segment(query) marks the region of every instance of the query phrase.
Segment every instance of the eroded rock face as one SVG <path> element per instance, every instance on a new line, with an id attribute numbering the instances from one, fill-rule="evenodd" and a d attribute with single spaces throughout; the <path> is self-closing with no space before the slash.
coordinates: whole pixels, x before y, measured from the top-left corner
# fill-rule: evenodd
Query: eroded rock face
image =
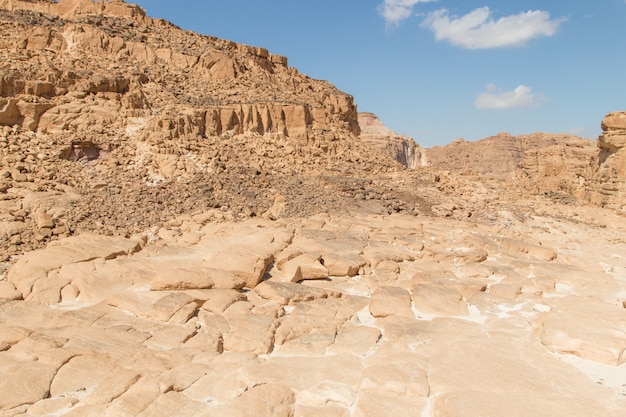
<path id="1" fill-rule="evenodd" d="M 172 216 L 164 212 L 197 214 L 211 208 L 223 208 L 222 219 L 259 216 L 276 218 L 350 206 L 355 193 L 363 200 L 382 200 L 388 186 L 367 186 L 362 178 L 372 173 L 392 172 L 400 168 L 392 160 L 358 140 L 359 128 L 354 100 L 325 81 L 314 80 L 288 66 L 287 58 L 270 54 L 266 49 L 186 32 L 165 21 L 152 19 L 136 6 L 120 1 L 65 0 L 61 2 L 8 0 L 0 3 L 0 58 L 12 64 L 0 71 L 0 192 L 2 196 L 0 223 L 0 259 L 4 260 L 80 230 L 108 229 L 107 235 L 141 233 Z M 400 208 L 401 204 L 386 196 L 384 205 Z"/>
<path id="2" fill-rule="evenodd" d="M 614 112 L 607 115 L 603 120 L 601 124 L 603 131 L 596 143 L 583 146 L 571 143 L 548 149 L 538 149 L 527 154 L 523 168 L 527 176 L 533 181 L 542 184 L 542 192 L 556 191 L 573 196 L 600 206 L 604 206 L 620 210 L 624 209 L 623 198 L 624 200 L 626 173 L 626 153 L 624 149 L 626 142 L 626 130 L 624 126 L 624 120 L 626 116 L 624 112 Z"/>
<path id="3" fill-rule="evenodd" d="M 29 2 L 16 0 L 0 2 L 1 9 L 36 15 L 23 30 L 16 21 L 16 33 L 5 38 L 6 48 L 12 47 L 38 55 L 43 59 L 39 72 L 11 70 L 0 75 L 0 125 L 20 125 L 26 129 L 52 132 L 68 128 L 83 130 L 96 123 L 114 124 L 123 115 L 137 110 L 162 108 L 166 100 L 191 105 L 194 110 L 210 114 L 193 132 L 187 131 L 185 119 L 155 118 L 154 124 L 170 132 L 169 139 L 190 133 L 218 136 L 226 132 L 232 135 L 248 133 L 282 135 L 307 140 L 316 132 L 338 128 L 355 135 L 359 133 L 356 108 L 350 96 L 339 91 L 327 83 L 310 79 L 287 67 L 286 59 L 269 54 L 267 50 L 215 39 L 186 34 L 164 22 L 147 18 L 142 8 L 120 1 L 65 0 L 58 3 L 42 1 Z M 46 56 L 45 51 L 72 56 L 73 60 L 90 58 L 90 66 L 81 71 L 75 63 L 52 62 L 60 59 Z M 177 84 L 166 96 L 154 90 L 154 82 L 162 85 L 166 80 Z M 132 63 L 155 68 L 153 72 L 124 71 L 129 59 Z M 174 38 L 195 37 L 189 47 L 181 48 Z M 254 78 L 273 86 L 271 90 L 254 86 Z M 169 36 L 153 40 L 156 32 L 167 31 Z M 228 92 L 222 86 L 224 82 L 232 84 Z M 128 28 L 141 27 L 140 35 Z M 87 120 L 78 114 L 93 113 Z M 53 24 L 41 16 L 52 16 Z M 99 69 L 98 57 L 105 59 Z M 94 18 L 100 22 L 100 27 L 93 25 Z"/>
<path id="4" fill-rule="evenodd" d="M 424 165 L 423 150 L 416 144 L 414 140 L 403 135 L 399 135 L 395 132 L 389 129 L 379 120 L 377 116 L 371 113 L 361 112 L 358 116 L 359 125 L 361 130 L 360 136 L 361 140 L 374 148 L 378 149 L 388 155 L 401 164 L 409 168 L 413 169 Z"/>
<path id="5" fill-rule="evenodd" d="M 626 112 L 614 112 L 607 115 L 603 120 L 601 126 L 603 130 L 603 134 L 598 138 L 598 146 L 600 150 L 598 158 L 598 166 L 597 171 L 591 180 L 588 192 L 588 198 L 593 202 L 597 204 L 614 208 L 624 210 L 624 196 L 626 196 L 626 128 L 624 127 L 626 116 Z"/>
<path id="6" fill-rule="evenodd" d="M 10 10 L 30 10 L 42 13 L 61 16 L 72 16 L 84 14 L 88 15 L 95 14 L 125 17 L 145 17 L 145 12 L 141 7 L 127 3 L 122 0 L 112 0 L 97 2 L 90 0 L 41 0 L 37 1 L 19 0 L 1 0 L 0 7 Z"/>
<path id="7" fill-rule="evenodd" d="M 441 169 L 472 175 L 485 176 L 501 180 L 509 180 L 513 178 L 526 157 L 526 152 L 541 151 L 545 148 L 570 142 L 583 144 L 584 140 L 570 135 L 556 135 L 538 133 L 530 135 L 513 136 L 506 133 L 500 134 L 474 142 L 469 142 L 462 139 L 458 139 L 446 146 L 429 149 L 424 152 L 429 165 Z"/>
<path id="8" fill-rule="evenodd" d="M 602 122 L 603 133 L 596 142 L 569 135 L 560 135 L 537 133 L 530 135 L 512 136 L 505 133 L 475 142 L 467 142 L 460 139 L 444 147 L 437 147 L 423 151 L 430 165 L 439 169 L 446 169 L 470 177 L 486 178 L 506 182 L 516 187 L 519 194 L 542 194 L 552 200 L 567 204 L 574 204 L 579 201 L 620 210 L 624 209 L 623 199 L 626 176 L 626 154 L 623 150 L 626 143 L 626 131 L 624 127 L 625 112 L 615 112 L 607 115 Z"/>
<path id="9" fill-rule="evenodd" d="M 614 112 L 606 115 L 601 124 L 603 132 L 599 139 L 598 145 L 601 149 L 605 149 L 611 152 L 615 152 L 620 149 L 626 147 L 626 112 Z"/>

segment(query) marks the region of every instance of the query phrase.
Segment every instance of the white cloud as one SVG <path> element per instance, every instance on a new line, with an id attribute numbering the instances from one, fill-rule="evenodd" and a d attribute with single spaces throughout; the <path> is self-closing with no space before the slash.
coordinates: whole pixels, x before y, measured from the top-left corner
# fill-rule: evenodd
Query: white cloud
<path id="1" fill-rule="evenodd" d="M 488 7 L 476 9 L 461 17 L 450 17 L 448 10 L 442 9 L 432 12 L 428 16 L 422 23 L 422 27 L 431 30 L 439 41 L 443 40 L 455 45 L 470 49 L 479 49 L 518 46 L 523 46 L 530 40 L 539 36 L 552 36 L 558 29 L 564 18 L 550 19 L 550 13 L 541 10 L 524 12 L 494 20 Z"/>
<path id="2" fill-rule="evenodd" d="M 486 91 L 478 95 L 475 101 L 475 105 L 477 109 L 496 109 L 494 110 L 521 108 L 539 107 L 544 102 L 549 101 L 546 97 L 539 93 L 533 93 L 532 89 L 524 85 L 520 85 L 511 91 L 504 91 L 492 84 L 486 85 Z"/>
<path id="3" fill-rule="evenodd" d="M 418 3 L 437 1 L 438 0 L 384 0 L 384 2 L 378 6 L 378 13 L 384 18 L 387 25 L 396 25 L 410 17 L 414 6 Z"/>

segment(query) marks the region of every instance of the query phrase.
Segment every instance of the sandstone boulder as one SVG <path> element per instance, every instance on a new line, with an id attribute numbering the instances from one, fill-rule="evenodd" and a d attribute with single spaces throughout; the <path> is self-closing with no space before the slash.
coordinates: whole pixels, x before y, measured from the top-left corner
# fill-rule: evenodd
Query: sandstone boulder
<path id="1" fill-rule="evenodd" d="M 369 307 L 372 316 L 377 317 L 397 316 L 408 317 L 415 317 L 411 309 L 411 295 L 405 290 L 399 287 L 385 286 L 376 290 L 372 296 Z"/>

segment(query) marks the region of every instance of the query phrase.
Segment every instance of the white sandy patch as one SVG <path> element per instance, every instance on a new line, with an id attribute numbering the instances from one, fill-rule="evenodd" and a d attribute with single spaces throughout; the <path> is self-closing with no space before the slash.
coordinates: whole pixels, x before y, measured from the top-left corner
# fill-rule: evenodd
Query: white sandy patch
<path id="1" fill-rule="evenodd" d="M 50 305 L 51 310 L 52 309 L 66 311 L 73 311 L 81 309 L 90 307 L 92 305 L 80 300 L 80 297 L 79 297 L 72 300 Z"/>
<path id="2" fill-rule="evenodd" d="M 438 317 L 443 317 L 438 315 L 430 313 L 426 313 L 419 310 L 415 307 L 414 303 L 412 303 L 411 308 L 417 320 L 426 321 L 430 321 Z"/>
<path id="3" fill-rule="evenodd" d="M 480 311 L 475 305 L 470 304 L 468 305 L 469 315 L 462 318 L 468 321 L 477 323 L 481 325 L 484 325 L 488 318 L 488 315 Z"/>
<path id="4" fill-rule="evenodd" d="M 417 320 L 424 321 L 431 321 L 436 318 L 444 317 L 453 318 L 464 320 L 482 325 L 484 325 L 488 318 L 493 317 L 493 315 L 480 311 L 475 305 L 469 304 L 468 306 L 469 314 L 462 316 L 451 316 L 441 315 L 430 313 L 425 313 L 418 310 L 414 307 L 412 309 L 415 315 Z"/>
<path id="5" fill-rule="evenodd" d="M 376 326 L 376 320 L 371 314 L 369 310 L 369 306 L 367 306 L 360 310 L 356 313 L 357 317 L 359 320 L 360 324 L 366 326 L 379 329 L 380 330 L 378 326 Z"/>
<path id="6" fill-rule="evenodd" d="M 615 397 L 619 399 L 626 400 L 626 363 L 619 366 L 614 366 L 581 358 L 575 355 L 569 354 L 554 354 L 556 357 L 578 369 L 590 379 L 600 385 L 612 389 L 615 393 Z"/>
<path id="7" fill-rule="evenodd" d="M 560 294 L 565 294 L 567 295 L 572 294 L 572 288 L 570 285 L 561 283 L 556 283 L 555 286 L 555 291 Z"/>
<path id="8" fill-rule="evenodd" d="M 436 399 L 437 399 L 437 395 L 433 395 L 431 392 L 431 394 L 427 399 L 426 405 L 424 409 L 422 411 L 420 415 L 420 417 L 434 417 L 434 412 L 433 405 Z"/>
<path id="9" fill-rule="evenodd" d="M 537 312 L 538 313 L 546 313 L 551 311 L 552 307 L 548 305 L 544 304 L 535 304 L 533 307 L 533 311 Z"/>
<path id="10" fill-rule="evenodd" d="M 350 279 L 342 278 L 341 280 L 333 277 L 331 286 L 327 281 L 321 281 L 319 285 L 315 285 L 315 280 L 310 280 L 302 282 L 303 285 L 308 285 L 316 287 L 335 290 L 347 295 L 355 296 L 370 297 L 372 295 L 370 286 L 366 279 L 360 275 L 356 275 Z"/>
<path id="11" fill-rule="evenodd" d="M 613 266 L 609 264 L 603 262 L 599 262 L 599 265 L 603 270 L 606 274 L 611 274 L 615 272 Z"/>
<path id="12" fill-rule="evenodd" d="M 516 312 L 520 312 L 526 304 L 526 302 L 518 304 L 512 305 L 500 304 L 493 306 L 495 311 L 495 316 L 498 318 L 508 318 L 513 316 L 509 313 Z"/>

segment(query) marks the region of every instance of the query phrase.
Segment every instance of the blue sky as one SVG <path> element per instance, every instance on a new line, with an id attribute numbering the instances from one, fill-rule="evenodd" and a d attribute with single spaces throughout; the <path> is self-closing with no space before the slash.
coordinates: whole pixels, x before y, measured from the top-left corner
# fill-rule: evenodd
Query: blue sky
<path id="1" fill-rule="evenodd" d="M 424 148 L 446 144 L 460 137 L 475 140 L 502 132 L 520 134 L 536 132 L 571 133 L 594 139 L 600 134 L 600 122 L 607 112 L 626 109 L 626 0 L 568 0 L 536 1 L 502 0 L 323 0 L 309 1 L 287 0 L 189 0 L 178 2 L 167 0 L 135 0 L 150 16 L 164 18 L 185 29 L 238 42 L 267 48 L 270 52 L 287 56 L 291 66 L 314 78 L 327 80 L 354 97 L 360 111 L 374 112 L 390 128 L 413 138 Z"/>

